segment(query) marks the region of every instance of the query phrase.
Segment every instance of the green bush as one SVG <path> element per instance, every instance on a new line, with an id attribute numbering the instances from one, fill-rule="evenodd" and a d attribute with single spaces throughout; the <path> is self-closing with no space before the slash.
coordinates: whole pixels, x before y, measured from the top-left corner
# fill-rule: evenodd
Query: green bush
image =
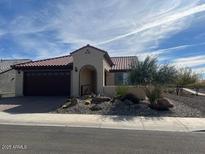
<path id="1" fill-rule="evenodd" d="M 116 96 L 119 97 L 125 96 L 127 94 L 128 88 L 127 86 L 118 86 L 116 90 Z"/>
<path id="2" fill-rule="evenodd" d="M 134 94 L 128 93 L 124 95 L 121 99 L 121 101 L 123 101 L 128 100 L 136 104 L 138 104 L 140 101 L 140 99 L 136 96 Z"/>
<path id="3" fill-rule="evenodd" d="M 146 95 L 148 98 L 150 102 L 150 104 L 156 104 L 158 99 L 162 98 L 162 91 L 160 87 L 152 87 L 154 88 L 148 87 L 150 88 L 146 88 L 145 91 Z"/>
<path id="4" fill-rule="evenodd" d="M 191 68 L 182 68 L 178 70 L 178 72 L 177 77 L 175 81 L 177 85 L 179 85 L 183 87 L 186 85 L 194 84 L 197 83 L 198 79 L 199 81 L 199 75 L 193 72 Z"/>

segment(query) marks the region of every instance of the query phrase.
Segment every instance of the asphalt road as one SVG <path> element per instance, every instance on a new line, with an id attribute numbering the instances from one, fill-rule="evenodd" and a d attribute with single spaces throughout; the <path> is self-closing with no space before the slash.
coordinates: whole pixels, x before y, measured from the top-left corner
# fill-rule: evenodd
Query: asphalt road
<path id="1" fill-rule="evenodd" d="M 203 154 L 205 153 L 205 133 L 190 133 L 168 132 L 146 131 L 120 130 L 105 129 L 83 128 L 54 127 L 42 126 L 18 126 L 0 125 L 0 153 L 17 153 L 26 154 L 33 153 L 52 154 L 57 153 L 59 154 L 64 153 L 71 154 L 69 153 L 82 154 L 91 154 L 95 153 L 100 154 L 104 154 L 108 153 L 113 154 L 170 154 L 188 154 L 192 153 Z"/>

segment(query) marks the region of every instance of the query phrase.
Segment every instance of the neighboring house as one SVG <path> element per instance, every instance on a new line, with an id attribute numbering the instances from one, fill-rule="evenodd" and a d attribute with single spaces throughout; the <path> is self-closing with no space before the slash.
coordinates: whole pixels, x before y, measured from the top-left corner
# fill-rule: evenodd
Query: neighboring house
<path id="1" fill-rule="evenodd" d="M 12 69 L 11 66 L 12 65 L 18 64 L 21 63 L 31 61 L 27 59 L 14 59 L 10 60 L 6 59 L 8 60 L 0 60 L 0 94 L 3 94 L 9 96 L 14 96 L 16 92 L 15 86 L 16 84 L 16 70 Z"/>
<path id="2" fill-rule="evenodd" d="M 13 68 L 17 70 L 18 77 L 19 81 L 15 88 L 18 89 L 16 96 L 29 95 L 58 95 L 77 96 L 94 93 L 97 94 L 103 94 L 103 90 L 105 86 L 112 85 L 125 84 L 127 83 L 128 73 L 131 69 L 131 63 L 135 60 L 136 56 L 122 57 L 110 57 L 106 51 L 97 48 L 89 45 L 87 45 L 69 54 L 70 55 L 47 59 L 29 62 L 21 64 L 14 65 Z"/>

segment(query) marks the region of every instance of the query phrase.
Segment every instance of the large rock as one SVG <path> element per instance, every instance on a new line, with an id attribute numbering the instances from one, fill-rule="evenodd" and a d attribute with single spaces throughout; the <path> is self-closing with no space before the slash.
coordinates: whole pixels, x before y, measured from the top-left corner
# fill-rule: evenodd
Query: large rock
<path id="1" fill-rule="evenodd" d="M 169 100 L 165 98 L 163 98 L 159 99 L 156 103 L 157 104 L 152 104 L 148 105 L 153 109 L 158 110 L 169 110 L 169 109 L 174 107 L 174 106 Z"/>
<path id="2" fill-rule="evenodd" d="M 63 109 L 68 108 L 69 105 L 68 104 L 64 104 L 62 107 Z"/>
<path id="3" fill-rule="evenodd" d="M 83 104 L 87 105 L 90 105 L 91 103 L 91 99 L 87 99 L 83 101 L 86 103 Z"/>
<path id="4" fill-rule="evenodd" d="M 129 93 L 127 94 L 121 98 L 121 102 L 122 101 L 128 100 L 136 104 L 140 102 L 140 99 L 133 94 L 131 93 Z"/>
<path id="5" fill-rule="evenodd" d="M 112 98 L 103 96 L 100 96 L 92 98 L 92 103 L 97 104 L 103 102 L 107 102 L 112 100 L 110 99 Z"/>
<path id="6" fill-rule="evenodd" d="M 173 108 L 174 106 L 171 102 L 171 101 L 165 98 L 162 98 L 158 100 L 157 103 L 158 104 L 161 106 L 164 106 L 168 108 Z"/>

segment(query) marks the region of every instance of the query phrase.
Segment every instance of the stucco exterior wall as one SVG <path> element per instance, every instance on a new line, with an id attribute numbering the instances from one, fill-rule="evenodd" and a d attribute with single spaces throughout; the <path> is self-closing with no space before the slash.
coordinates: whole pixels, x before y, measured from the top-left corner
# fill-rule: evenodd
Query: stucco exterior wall
<path id="1" fill-rule="evenodd" d="M 103 91 L 104 82 L 105 78 L 104 75 L 104 71 L 107 69 L 109 69 L 109 67 L 107 63 L 104 58 L 104 53 L 96 49 L 95 49 L 88 46 L 86 47 L 81 49 L 73 53 L 72 52 L 73 62 L 72 80 L 71 95 L 74 96 L 78 96 L 80 95 L 79 76 L 80 69 L 84 66 L 89 65 L 93 66 L 96 70 L 96 72 L 97 78 L 96 76 L 97 82 L 97 94 L 102 93 Z"/>
<path id="2" fill-rule="evenodd" d="M 103 59 L 103 85 L 104 87 L 106 82 L 105 79 L 106 81 L 106 76 L 109 71 L 111 68 L 110 66 L 105 59 L 104 57 Z"/>
<path id="3" fill-rule="evenodd" d="M 106 82 L 108 86 L 111 85 L 115 85 L 115 73 L 113 72 L 107 72 L 106 75 Z"/>
<path id="4" fill-rule="evenodd" d="M 23 96 L 23 71 L 19 71 L 15 70 L 16 77 L 15 84 L 15 96 Z"/>
<path id="5" fill-rule="evenodd" d="M 82 75 L 83 77 L 80 81 L 80 83 L 81 85 L 92 84 L 92 75 L 94 75 L 94 72 L 88 69 L 85 69 L 80 72 L 81 77 Z"/>
<path id="6" fill-rule="evenodd" d="M 0 75 L 0 95 L 1 93 L 3 97 L 10 97 L 19 96 L 23 96 L 23 72 L 17 73 L 19 72 L 13 69 L 10 70 L 1 74 Z"/>
<path id="7" fill-rule="evenodd" d="M 12 69 L 13 70 L 10 70 L 6 72 L 0 74 L 0 95 L 1 93 L 3 97 L 10 97 L 15 96 L 15 87 L 16 77 L 15 79 L 16 75 L 16 71 Z"/>

